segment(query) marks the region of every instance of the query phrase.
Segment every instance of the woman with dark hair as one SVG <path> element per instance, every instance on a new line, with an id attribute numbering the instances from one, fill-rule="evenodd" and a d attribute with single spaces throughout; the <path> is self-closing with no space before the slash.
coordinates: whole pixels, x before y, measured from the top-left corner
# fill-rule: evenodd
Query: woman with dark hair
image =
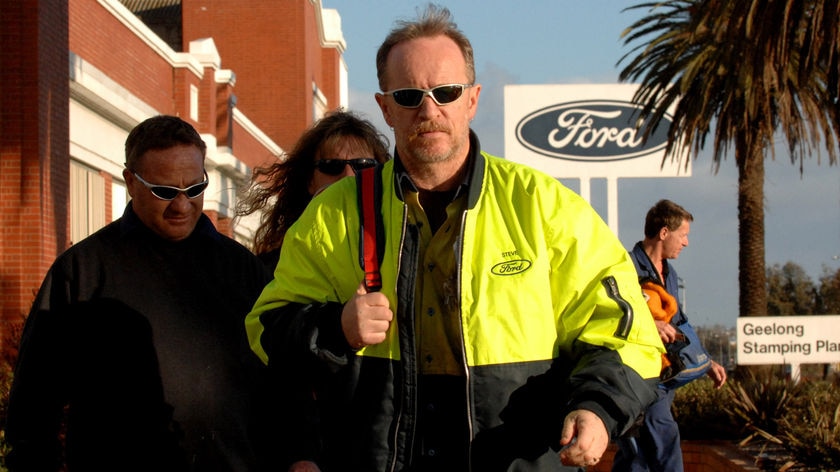
<path id="1" fill-rule="evenodd" d="M 237 203 L 237 215 L 241 217 L 256 213 L 260 214 L 260 222 L 254 234 L 253 250 L 271 272 L 275 269 L 286 232 L 301 215 L 313 197 L 326 187 L 359 170 L 385 162 L 390 158 L 387 139 L 368 121 L 351 112 L 339 109 L 324 116 L 301 135 L 291 152 L 273 164 L 255 169 L 246 195 Z M 320 470 L 312 462 L 318 453 L 320 438 L 318 419 L 321 413 L 314 399 L 318 376 L 308 363 L 284 368 L 269 366 L 273 380 L 268 388 L 275 399 L 274 410 L 265 413 L 279 425 L 282 445 L 277 449 L 277 461 L 290 472 L 311 472 Z M 287 369 L 293 369 L 303 378 L 307 379 L 306 383 L 290 384 L 287 379 L 296 377 Z"/>
<path id="2" fill-rule="evenodd" d="M 247 195 L 237 204 L 237 216 L 243 216 L 262 211 L 259 227 L 255 230 L 253 251 L 273 270 L 279 257 L 279 251 L 287 229 L 297 220 L 313 196 L 329 185 L 361 169 L 383 163 L 389 159 L 387 139 L 368 121 L 351 112 L 339 109 L 328 114 L 318 121 L 301 136 L 290 153 L 282 160 L 268 166 L 255 169 Z"/>

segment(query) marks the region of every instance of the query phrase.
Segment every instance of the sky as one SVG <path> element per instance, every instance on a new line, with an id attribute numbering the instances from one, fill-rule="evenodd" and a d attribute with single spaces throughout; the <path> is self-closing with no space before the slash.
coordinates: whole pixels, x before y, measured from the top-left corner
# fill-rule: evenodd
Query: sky
<path id="1" fill-rule="evenodd" d="M 482 85 L 477 115 L 472 125 L 485 151 L 504 158 L 504 86 L 516 84 L 618 84 L 619 60 L 632 49 L 624 45 L 620 34 L 646 12 L 642 10 L 621 11 L 637 2 L 610 0 L 445 0 L 437 2 L 451 10 L 454 20 L 471 41 L 475 51 L 476 81 Z M 642 236 L 645 213 L 658 199 L 666 198 L 679 203 L 694 215 L 688 246 L 672 263 L 685 285 L 684 304 L 690 320 L 697 326 L 735 326 L 738 313 L 738 252 L 737 173 L 733 153 L 726 156 L 715 174 L 710 139 L 692 164 L 692 176 L 679 178 L 618 178 L 618 237 L 629 250 Z M 828 166 L 825 148 L 806 160 L 801 175 L 798 165 L 792 164 L 785 144 L 780 141 L 774 161 L 767 157 L 765 187 L 765 263 L 783 265 L 789 261 L 799 264 L 816 284 L 826 269 L 834 273 L 840 266 L 840 166 Z M 363 114 L 393 141 L 373 98 L 378 89 L 375 68 L 375 51 L 398 19 L 413 19 L 425 3 L 399 0 L 322 0 L 323 7 L 338 10 L 347 48 L 343 55 L 349 71 L 350 109 Z M 591 180 L 590 202 L 607 221 L 607 187 L 604 179 Z M 578 180 L 560 179 L 568 187 L 580 191 Z"/>

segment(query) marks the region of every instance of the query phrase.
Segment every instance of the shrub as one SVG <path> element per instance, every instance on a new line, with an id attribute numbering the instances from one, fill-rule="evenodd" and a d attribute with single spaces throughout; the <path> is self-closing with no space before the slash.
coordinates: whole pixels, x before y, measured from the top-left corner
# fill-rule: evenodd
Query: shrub
<path id="1" fill-rule="evenodd" d="M 673 415 L 679 426 L 681 438 L 689 440 L 731 440 L 738 437 L 739 430 L 732 427 L 733 423 L 731 417 L 723 407 L 730 399 L 724 389 L 715 389 L 711 379 L 704 377 L 677 389 L 672 407 Z"/>
<path id="2" fill-rule="evenodd" d="M 780 421 L 781 432 L 780 436 L 784 439 L 783 444 L 794 456 L 798 462 L 822 470 L 840 470 L 840 390 L 828 382 L 803 383 L 801 394 L 791 401 L 788 410 Z"/>
<path id="3" fill-rule="evenodd" d="M 13 377 L 13 367 L 16 361 L 24 317 L 22 315 L 18 322 L 5 322 L 0 328 L 0 333 L 3 333 L 3 341 L 0 345 L 5 346 L 5 350 L 0 353 L 0 472 L 8 471 L 5 464 L 5 459 L 9 450 L 9 446 L 5 439 L 5 427 L 7 415 L 8 399 Z"/>
<path id="4" fill-rule="evenodd" d="M 5 439 L 5 423 L 9 391 L 12 381 L 12 370 L 6 366 L 0 366 L 0 472 L 5 472 L 7 469 L 5 465 L 5 459 L 9 449 L 9 447 Z"/>
<path id="5" fill-rule="evenodd" d="M 788 378 L 779 378 L 770 370 L 747 370 L 741 380 L 732 379 L 727 382 L 726 390 L 729 394 L 728 412 L 740 425 L 742 433 L 747 435 L 741 442 L 742 446 L 757 437 L 776 443 L 780 442 L 777 436 L 780 430 L 780 421 L 786 412 L 790 401 L 800 394 L 802 384 L 798 384 Z"/>
<path id="6" fill-rule="evenodd" d="M 781 469 L 775 467 L 777 461 L 771 461 L 773 470 L 840 470 L 840 388 L 827 381 L 802 381 L 797 383 L 782 376 L 774 375 L 771 369 L 746 370 L 742 380 L 729 381 L 730 402 L 727 407 L 734 418 L 738 419 L 746 436 L 741 442 L 742 447 L 755 438 L 761 439 L 760 451 L 768 450 L 779 459 L 789 460 Z"/>

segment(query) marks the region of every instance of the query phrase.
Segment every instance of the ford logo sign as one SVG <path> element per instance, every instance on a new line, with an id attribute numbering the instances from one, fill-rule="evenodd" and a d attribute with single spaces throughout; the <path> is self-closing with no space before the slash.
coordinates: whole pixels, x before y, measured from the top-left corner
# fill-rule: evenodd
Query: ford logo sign
<path id="1" fill-rule="evenodd" d="M 671 115 L 665 115 L 647 141 L 643 142 L 642 136 L 644 125 L 638 123 L 641 106 L 629 102 L 613 100 L 588 100 L 558 104 L 538 110 L 524 117 L 516 126 L 516 137 L 521 144 L 532 151 L 549 157 L 577 161 L 594 161 L 603 162 L 630 159 L 647 155 L 664 149 L 667 143 L 667 131 L 671 122 Z"/>

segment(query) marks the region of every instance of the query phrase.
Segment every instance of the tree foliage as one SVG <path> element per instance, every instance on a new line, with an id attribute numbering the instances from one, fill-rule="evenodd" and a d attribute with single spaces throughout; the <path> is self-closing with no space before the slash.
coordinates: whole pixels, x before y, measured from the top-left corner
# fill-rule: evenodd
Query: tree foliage
<path id="1" fill-rule="evenodd" d="M 827 267 L 823 267 L 823 273 L 819 280 L 819 284 L 815 284 L 802 267 L 795 263 L 790 261 L 782 265 L 776 264 L 767 268 L 767 314 L 787 316 L 796 315 L 803 315 L 840 314 L 840 268 L 832 273 Z"/>
<path id="2" fill-rule="evenodd" d="M 823 274 L 820 279 L 817 302 L 818 305 L 817 312 L 827 314 L 840 314 L 840 268 L 832 273 L 827 267 L 823 267 Z"/>
<path id="3" fill-rule="evenodd" d="M 630 9 L 648 9 L 648 14 L 623 32 L 625 43 L 637 45 L 618 62 L 628 62 L 620 74 L 620 80 L 641 82 L 633 100 L 641 106 L 640 118 L 644 136 L 648 136 L 666 117 L 670 118 L 665 159 L 688 160 L 692 154 L 696 157 L 712 135 L 715 170 L 732 146 L 738 171 L 739 252 L 739 302 L 741 315 L 762 315 L 767 305 L 764 257 L 764 154 L 774 156 L 776 136 L 783 134 L 789 146 L 791 161 L 799 164 L 801 173 L 803 159 L 824 144 L 831 164 L 837 162 L 837 139 L 840 134 L 840 106 L 838 102 L 838 58 L 840 54 L 840 0 L 670 0 L 638 4 Z"/>
<path id="4" fill-rule="evenodd" d="M 816 308 L 816 299 L 817 291 L 811 279 L 800 266 L 792 262 L 787 262 L 784 266 L 774 265 L 767 269 L 767 282 L 768 300 L 767 315 L 813 315 Z"/>

